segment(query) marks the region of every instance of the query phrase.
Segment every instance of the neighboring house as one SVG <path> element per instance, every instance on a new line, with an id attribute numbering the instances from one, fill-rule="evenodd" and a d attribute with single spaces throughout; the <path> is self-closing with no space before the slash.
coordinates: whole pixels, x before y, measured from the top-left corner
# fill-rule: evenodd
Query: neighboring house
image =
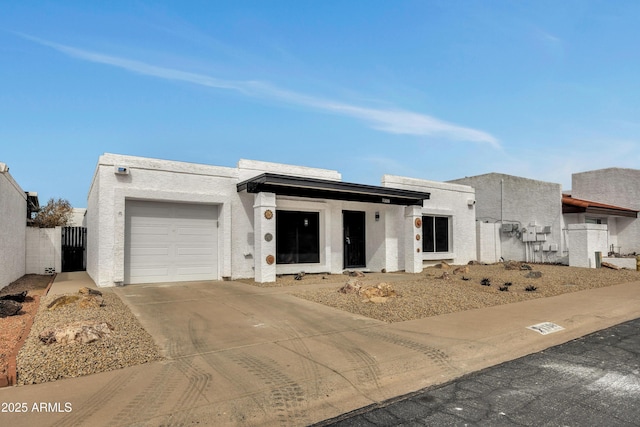
<path id="1" fill-rule="evenodd" d="M 236 168 L 222 167 L 119 155 L 106 154 L 100 157 L 89 192 L 86 219 L 88 238 L 87 272 L 99 286 L 154 282 L 253 278 L 259 282 L 272 282 L 278 274 L 311 273 L 339 273 L 348 269 L 420 272 L 425 265 L 441 260 L 464 264 L 475 258 L 474 193 L 471 187 L 389 176 L 384 176 L 382 187 L 343 182 L 338 171 L 247 160 L 240 160 Z"/>
<path id="2" fill-rule="evenodd" d="M 27 215 L 27 202 L 29 198 L 28 194 L 23 191 L 10 174 L 8 166 L 4 163 L 0 163 L 0 270 L 0 289 L 21 277 L 25 274 L 25 255 Z"/>
<path id="3" fill-rule="evenodd" d="M 86 225 L 85 217 L 87 208 L 73 208 L 72 213 L 66 225 L 70 227 L 85 227 Z"/>
<path id="4" fill-rule="evenodd" d="M 541 181 L 497 173 L 490 173 L 482 175 L 454 180 L 449 182 L 472 186 L 475 190 L 476 198 L 477 240 L 478 244 L 477 251 L 478 260 L 491 263 L 501 259 L 531 262 L 566 262 L 567 247 L 563 232 L 562 205 L 562 192 L 560 184 Z"/>
<path id="5" fill-rule="evenodd" d="M 501 259 L 534 262 L 558 262 L 579 267 L 593 267 L 597 265 L 596 252 L 600 252 L 604 258 L 607 254 L 640 253 L 640 222 L 637 218 L 640 207 L 640 170 L 612 168 L 573 174 L 571 195 L 562 193 L 561 186 L 557 184 L 496 173 L 492 173 L 451 181 L 472 186 L 476 192 L 478 259 L 485 262 L 494 262 Z M 607 260 L 622 266 L 632 266 L 633 261 Z"/>
<path id="6" fill-rule="evenodd" d="M 602 224 L 607 226 L 607 246 L 604 253 L 627 254 L 640 253 L 640 221 L 637 216 L 640 209 L 640 169 L 608 168 L 573 174 L 571 195 L 563 198 L 564 215 L 568 224 L 584 223 L 593 224 Z"/>

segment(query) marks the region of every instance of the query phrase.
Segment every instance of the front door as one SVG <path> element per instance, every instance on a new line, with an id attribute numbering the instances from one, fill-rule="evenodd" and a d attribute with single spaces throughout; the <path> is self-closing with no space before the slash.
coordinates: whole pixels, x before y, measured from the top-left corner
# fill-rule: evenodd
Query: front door
<path id="1" fill-rule="evenodd" d="M 343 211 L 343 228 L 344 250 L 344 268 L 360 268 L 366 266 L 365 247 L 365 212 L 357 211 Z"/>

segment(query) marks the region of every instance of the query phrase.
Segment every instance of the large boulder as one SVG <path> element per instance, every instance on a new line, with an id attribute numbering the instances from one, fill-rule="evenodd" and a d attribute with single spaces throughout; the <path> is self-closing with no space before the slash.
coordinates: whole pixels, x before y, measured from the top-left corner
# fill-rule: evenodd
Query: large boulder
<path id="1" fill-rule="evenodd" d="M 28 291 L 27 292 L 26 290 L 19 293 L 14 294 L 10 294 L 2 296 L 0 296 L 0 300 L 10 300 L 15 301 L 19 303 L 23 303 L 25 301 Z"/>
<path id="2" fill-rule="evenodd" d="M 44 343 L 49 345 L 55 343 L 64 345 L 69 344 L 85 344 L 93 342 L 103 338 L 109 336 L 114 328 L 109 324 L 105 322 L 85 321 L 79 321 L 43 331 L 39 335 L 39 339 Z"/>
<path id="3" fill-rule="evenodd" d="M 22 308 L 22 304 L 16 301 L 10 300 L 0 300 L 0 318 L 16 315 L 19 313 Z"/>

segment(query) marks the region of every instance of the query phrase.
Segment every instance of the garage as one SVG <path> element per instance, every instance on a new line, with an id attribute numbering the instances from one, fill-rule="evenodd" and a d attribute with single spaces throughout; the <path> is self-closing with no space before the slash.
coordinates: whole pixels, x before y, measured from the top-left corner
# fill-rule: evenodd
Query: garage
<path id="1" fill-rule="evenodd" d="M 126 200 L 125 208 L 125 283 L 130 284 L 208 280 L 218 280 L 218 207 L 213 205 Z"/>

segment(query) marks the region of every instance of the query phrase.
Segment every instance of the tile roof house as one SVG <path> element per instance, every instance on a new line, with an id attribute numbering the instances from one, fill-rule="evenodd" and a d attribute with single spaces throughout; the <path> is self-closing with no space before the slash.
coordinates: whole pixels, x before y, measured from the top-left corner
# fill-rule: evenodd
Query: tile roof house
<path id="1" fill-rule="evenodd" d="M 562 193 L 560 184 L 494 173 L 459 179 L 452 182 L 468 185 L 476 190 L 477 207 L 478 257 L 480 261 L 495 262 L 502 258 L 532 262 L 559 262 L 580 267 L 596 267 L 595 252 L 601 252 L 603 256 L 634 253 L 640 253 L 640 221 L 637 216 L 640 211 L 640 170 L 615 168 L 572 174 L 572 195 Z"/>

